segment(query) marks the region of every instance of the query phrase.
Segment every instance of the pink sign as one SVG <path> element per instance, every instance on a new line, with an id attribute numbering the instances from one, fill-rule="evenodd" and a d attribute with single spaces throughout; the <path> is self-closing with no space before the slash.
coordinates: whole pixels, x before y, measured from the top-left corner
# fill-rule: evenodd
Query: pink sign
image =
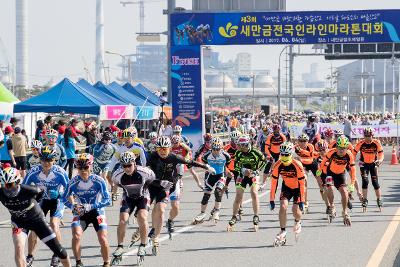
<path id="1" fill-rule="evenodd" d="M 124 119 L 128 117 L 127 110 L 127 106 L 107 106 L 106 109 L 107 119 L 109 120 L 113 120 Z"/>

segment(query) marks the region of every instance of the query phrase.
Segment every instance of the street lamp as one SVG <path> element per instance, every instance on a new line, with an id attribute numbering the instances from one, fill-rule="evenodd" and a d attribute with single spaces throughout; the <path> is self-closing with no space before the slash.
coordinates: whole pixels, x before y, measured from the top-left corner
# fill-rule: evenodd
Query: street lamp
<path id="1" fill-rule="evenodd" d="M 253 74 L 251 74 L 252 80 L 252 87 L 253 91 L 252 94 L 252 112 L 254 115 L 255 111 L 255 75 Z"/>
<path id="2" fill-rule="evenodd" d="M 122 59 L 122 79 L 123 81 L 131 83 L 132 81 L 131 62 L 131 57 L 134 56 L 138 55 L 136 54 L 130 54 L 124 55 L 111 51 L 105 51 L 106 54 L 115 55 L 120 56 Z M 129 78 L 127 80 L 126 73 L 126 67 L 128 67 L 128 76 Z M 126 61 L 126 58 L 128 58 L 128 61 Z"/>

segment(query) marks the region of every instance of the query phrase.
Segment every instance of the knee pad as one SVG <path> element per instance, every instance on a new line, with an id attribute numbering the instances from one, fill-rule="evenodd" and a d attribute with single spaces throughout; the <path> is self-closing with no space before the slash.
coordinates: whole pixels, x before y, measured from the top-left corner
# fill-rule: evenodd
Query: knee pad
<path id="1" fill-rule="evenodd" d="M 368 187 L 369 181 L 367 176 L 362 176 L 362 189 L 368 189 Z"/>
<path id="2" fill-rule="evenodd" d="M 61 245 L 56 238 L 54 238 L 45 243 L 52 251 L 55 255 L 61 259 L 65 259 L 68 257 L 66 249 L 63 247 Z"/>
<path id="3" fill-rule="evenodd" d="M 216 188 L 214 192 L 215 197 L 215 201 L 217 202 L 221 202 L 222 200 L 222 194 L 223 194 L 221 189 L 220 188 Z"/>
<path id="4" fill-rule="evenodd" d="M 204 205 L 208 204 L 209 198 L 210 200 L 211 195 L 209 194 L 204 193 L 203 198 L 201 202 L 202 205 Z"/>
<path id="5" fill-rule="evenodd" d="M 377 177 L 372 177 L 371 181 L 372 179 L 372 184 L 375 190 L 381 189 L 380 188 L 379 182 Z"/>

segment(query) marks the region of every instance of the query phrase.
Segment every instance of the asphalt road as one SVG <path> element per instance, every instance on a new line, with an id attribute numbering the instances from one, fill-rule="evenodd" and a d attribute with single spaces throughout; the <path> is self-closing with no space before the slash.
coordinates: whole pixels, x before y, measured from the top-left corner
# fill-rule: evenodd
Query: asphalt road
<path id="1" fill-rule="evenodd" d="M 261 192 L 260 232 L 253 232 L 251 202 L 249 192 L 245 194 L 245 214 L 242 221 L 237 223 L 235 232 L 230 233 L 226 232 L 227 223 L 231 216 L 234 194 L 230 193 L 229 200 L 224 195 L 221 221 L 216 225 L 210 221 L 193 227 L 190 223 L 199 212 L 202 195 L 191 178 L 186 178 L 184 184 L 184 193 L 181 206 L 181 212 L 176 221 L 176 233 L 170 242 L 164 228 L 159 256 L 151 256 L 151 248 L 147 249 L 149 256 L 145 258 L 144 266 L 258 266 L 400 266 L 400 259 L 397 255 L 400 247 L 400 230 L 397 226 L 400 220 L 400 180 L 399 175 L 400 165 L 391 166 L 386 162 L 380 169 L 380 181 L 383 192 L 384 209 L 382 213 L 378 213 L 372 187 L 370 188 L 369 201 L 370 205 L 366 213 L 362 213 L 361 204 L 356 200 L 351 216 L 353 223 L 352 227 L 344 227 L 340 215 L 330 226 L 327 221 L 323 204 L 314 178 L 310 177 L 309 188 L 310 213 L 304 216 L 302 221 L 303 229 L 299 240 L 296 244 L 292 231 L 293 221 L 292 214 L 288 215 L 288 238 L 285 246 L 276 248 L 272 246 L 275 235 L 279 232 L 278 208 L 273 213 L 269 209 L 269 191 Z M 8 212 L 1 206 L 0 213 L 0 266 L 15 266 L 13 259 L 13 249 Z M 94 229 L 91 227 L 84 233 L 82 259 L 85 266 L 102 266 L 100 251 Z M 116 231 L 118 220 L 118 203 L 107 209 L 107 214 L 111 252 L 115 250 L 116 242 Z M 72 214 L 67 209 L 64 219 L 66 226 L 62 228 L 62 242 L 72 256 L 70 224 Z M 49 266 L 51 253 L 40 241 L 34 266 Z M 125 257 L 119 266 L 132 266 L 136 264 L 136 247 Z M 136 225 L 130 223 L 125 245 L 129 244 L 130 237 Z M 342 213 L 337 202 L 338 214 Z M 336 192 L 336 200 L 339 201 L 339 194 Z M 233 183 L 229 189 L 234 192 Z M 386 154 L 386 159 L 390 159 L 390 154 Z"/>

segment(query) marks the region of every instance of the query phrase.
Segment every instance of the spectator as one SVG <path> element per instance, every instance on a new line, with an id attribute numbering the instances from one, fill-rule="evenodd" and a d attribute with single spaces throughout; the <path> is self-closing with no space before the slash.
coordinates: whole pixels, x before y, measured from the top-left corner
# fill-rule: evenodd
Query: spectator
<path id="1" fill-rule="evenodd" d="M 10 120 L 11 127 L 14 129 L 16 128 L 19 121 L 20 120 L 14 117 L 13 116 Z"/>
<path id="2" fill-rule="evenodd" d="M 27 143 L 28 148 L 29 146 L 29 139 L 26 133 L 25 129 L 22 129 L 21 133 L 24 137 L 25 136 Z"/>
<path id="3" fill-rule="evenodd" d="M 46 129 L 51 129 L 53 125 L 53 122 L 52 117 L 53 116 L 49 115 L 45 117 L 44 122 L 44 123 L 46 127 Z"/>
<path id="4" fill-rule="evenodd" d="M 66 129 L 66 125 L 65 121 L 60 119 L 58 122 L 59 127 L 58 128 L 59 135 L 64 135 Z"/>
<path id="5" fill-rule="evenodd" d="M 18 170 L 19 170 L 22 177 L 25 177 L 27 165 L 27 152 L 28 146 L 26 138 L 21 132 L 21 128 L 17 126 L 14 130 L 14 134 L 11 138 L 12 142 L 12 148 L 14 153 L 15 165 Z"/>
<path id="6" fill-rule="evenodd" d="M 35 133 L 35 140 L 42 140 L 42 136 L 44 129 L 45 131 L 45 126 L 42 120 L 38 120 L 36 124 L 37 127 Z"/>
<path id="7" fill-rule="evenodd" d="M 74 119 L 72 119 L 70 123 L 70 126 L 68 127 L 71 131 L 72 132 L 72 136 L 78 143 L 82 143 L 81 142 L 78 137 L 78 133 L 80 135 L 84 134 L 77 128 L 78 122 L 78 120 Z"/>
<path id="8" fill-rule="evenodd" d="M 3 126 L 4 122 L 3 120 L 0 120 L 0 144 L 2 141 L 4 145 L 3 139 L 4 140 Z M 0 146 L 1 148 L 1 143 Z"/>
<path id="9" fill-rule="evenodd" d="M 95 122 L 85 122 L 85 131 L 83 134 L 83 135 L 86 139 L 86 147 L 85 152 L 88 153 L 89 153 L 89 147 L 94 144 L 96 143 L 96 126 Z"/>
<path id="10" fill-rule="evenodd" d="M 346 118 L 344 118 L 344 127 L 343 131 L 345 136 L 350 140 L 351 140 L 352 124 L 353 117 L 350 115 Z"/>
<path id="11" fill-rule="evenodd" d="M 73 138 L 73 134 L 70 127 L 65 130 L 64 137 L 62 141 L 62 146 L 64 147 L 66 154 L 67 159 L 67 163 L 65 167 L 66 171 L 68 167 L 68 171 L 69 179 L 71 179 L 73 174 L 74 165 L 74 161 L 76 156 L 75 154 L 76 146 L 75 139 Z"/>
<path id="12" fill-rule="evenodd" d="M 3 164 L 7 163 L 14 167 L 16 164 L 14 157 L 12 142 L 11 138 L 14 131 L 12 127 L 10 126 L 6 126 L 4 132 L 4 140 L 3 138 L 4 145 L 0 150 L 0 159 Z"/>
<path id="13" fill-rule="evenodd" d="M 162 130 L 162 136 L 172 136 L 173 132 L 172 126 L 172 122 L 171 120 L 167 120 L 166 125 Z"/>

